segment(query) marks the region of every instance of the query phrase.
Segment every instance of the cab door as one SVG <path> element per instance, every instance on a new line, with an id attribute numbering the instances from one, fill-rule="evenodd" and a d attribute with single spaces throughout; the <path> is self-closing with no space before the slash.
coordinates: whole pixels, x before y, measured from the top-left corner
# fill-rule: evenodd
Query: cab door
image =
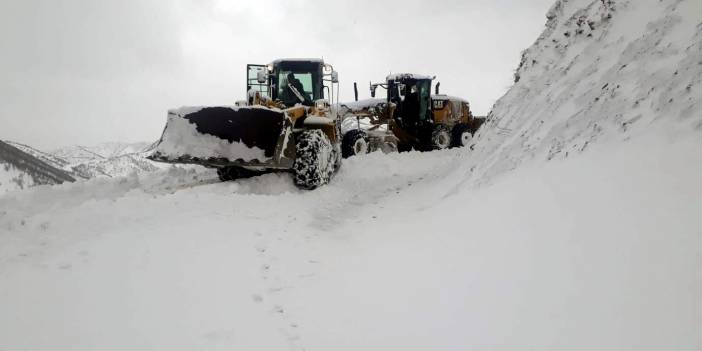
<path id="1" fill-rule="evenodd" d="M 419 80 L 417 82 L 419 105 L 419 121 L 426 122 L 431 117 L 430 111 L 431 107 L 431 100 L 430 87 L 431 81 Z"/>
<path id="2" fill-rule="evenodd" d="M 247 81 L 246 90 L 248 95 L 250 89 L 260 93 L 261 97 L 262 96 L 270 97 L 269 80 L 267 76 L 268 73 L 266 65 L 256 64 L 247 64 Z M 260 74 L 264 74 L 266 76 L 265 83 L 259 82 L 258 78 Z"/>

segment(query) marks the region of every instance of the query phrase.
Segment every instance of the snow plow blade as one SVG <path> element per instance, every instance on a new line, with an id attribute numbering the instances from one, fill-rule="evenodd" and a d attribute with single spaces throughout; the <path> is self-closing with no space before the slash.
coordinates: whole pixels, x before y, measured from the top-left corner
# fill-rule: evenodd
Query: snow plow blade
<path id="1" fill-rule="evenodd" d="M 290 142 L 291 122 L 284 110 L 267 108 L 262 106 L 251 106 L 249 107 L 220 107 L 184 108 L 168 111 L 168 119 L 161 138 L 155 146 L 148 158 L 155 161 L 173 163 L 197 164 L 210 167 L 220 167 L 237 166 L 254 170 L 277 169 L 290 169 L 294 159 L 288 155 L 291 150 L 294 154 L 294 144 L 290 151 Z"/>

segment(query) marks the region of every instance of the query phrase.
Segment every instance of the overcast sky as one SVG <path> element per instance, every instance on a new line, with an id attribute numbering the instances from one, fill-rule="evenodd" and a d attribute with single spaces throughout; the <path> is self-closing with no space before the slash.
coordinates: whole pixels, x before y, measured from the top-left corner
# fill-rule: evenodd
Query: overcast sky
<path id="1" fill-rule="evenodd" d="M 359 82 L 360 98 L 369 98 L 368 81 L 382 81 L 389 72 L 413 72 L 438 76 L 442 92 L 467 98 L 477 114 L 486 114 L 493 104 L 509 87 L 522 50 L 532 44 L 543 29 L 546 11 L 554 0 L 365 0 L 343 1 L 283 0 L 231 1 L 217 0 L 26 0 L 22 1 L 2 0 L 0 7 L 0 139 L 18 141 L 43 149 L 74 144 L 94 144 L 107 141 L 152 141 L 158 139 L 165 122 L 167 109 L 187 105 L 216 105 L 231 104 L 245 97 L 245 63 L 267 63 L 278 57 L 321 57 L 339 72 L 342 101 L 353 100 L 353 81 Z"/>

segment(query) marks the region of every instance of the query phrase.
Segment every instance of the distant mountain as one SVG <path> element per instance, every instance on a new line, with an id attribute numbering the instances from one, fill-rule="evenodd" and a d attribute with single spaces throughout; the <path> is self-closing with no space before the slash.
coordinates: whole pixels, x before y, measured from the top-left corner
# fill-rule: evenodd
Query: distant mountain
<path id="1" fill-rule="evenodd" d="M 137 173 L 150 172 L 159 169 L 159 165 L 145 158 L 147 152 L 152 144 L 148 143 L 127 143 L 111 142 L 88 147 L 86 146 L 73 146 L 61 148 L 53 151 L 52 155 L 66 161 L 71 172 L 77 176 L 82 178 L 107 177 L 114 177 L 125 176 L 135 172 Z"/>
<path id="2" fill-rule="evenodd" d="M 4 141 L 5 143 L 14 147 L 26 153 L 31 155 L 48 164 L 56 168 L 62 169 L 70 172 L 69 162 L 64 159 L 47 152 L 41 151 L 30 146 L 21 143 L 7 140 L 9 141 Z"/>
<path id="3" fill-rule="evenodd" d="M 57 157 L 65 160 L 72 165 L 76 165 L 96 161 L 115 158 L 126 155 L 141 153 L 150 147 L 151 143 L 128 143 L 111 142 L 99 144 L 94 146 L 83 146 L 79 145 L 61 148 L 52 151 L 51 154 Z"/>
<path id="4" fill-rule="evenodd" d="M 5 146 L 3 150 L 11 148 L 30 156 L 45 165 L 60 171 L 73 179 L 88 179 L 98 177 L 118 177 L 136 173 L 152 172 L 166 166 L 151 161 L 145 158 L 152 144 L 146 143 L 121 143 L 115 142 L 105 143 L 94 146 L 73 146 L 61 148 L 50 152 L 42 151 L 21 143 L 10 141 L 4 141 Z M 2 188 L 22 189 L 39 184 L 47 184 L 45 180 L 35 181 L 35 177 L 30 176 L 14 163 L 4 162 L 0 167 Z M 26 155 L 21 159 L 28 159 Z"/>
<path id="5" fill-rule="evenodd" d="M 49 185 L 60 184 L 66 182 L 73 182 L 76 180 L 69 173 L 50 164 L 35 156 L 16 147 L 0 141 L 0 194 L 10 191 L 25 189 L 32 186 L 41 185 Z M 53 159 L 47 154 L 41 154 L 42 157 L 48 160 Z"/>

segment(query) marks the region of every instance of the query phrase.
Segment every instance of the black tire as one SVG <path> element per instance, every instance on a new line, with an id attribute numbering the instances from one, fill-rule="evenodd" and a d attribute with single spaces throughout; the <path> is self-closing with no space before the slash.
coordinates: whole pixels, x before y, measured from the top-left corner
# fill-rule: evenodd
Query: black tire
<path id="1" fill-rule="evenodd" d="M 264 172 L 250 170 L 234 166 L 227 167 L 217 168 L 217 173 L 220 180 L 224 182 L 239 179 L 249 178 L 263 174 Z"/>
<path id="2" fill-rule="evenodd" d="M 442 124 L 438 124 L 433 127 L 431 136 L 430 145 L 432 150 L 441 150 L 449 148 L 451 145 L 452 140 L 451 139 L 451 135 L 450 131 L 448 127 Z"/>
<path id="3" fill-rule="evenodd" d="M 296 143 L 296 158 L 293 165 L 294 179 L 295 184 L 300 188 L 311 190 L 316 188 L 329 182 L 336 168 L 340 163 L 334 158 L 338 158 L 338 154 L 327 136 L 320 130 L 315 129 L 302 132 L 298 135 Z"/>
<path id="4" fill-rule="evenodd" d="M 368 136 L 366 132 L 360 129 L 355 129 L 348 132 L 343 136 L 342 143 L 342 154 L 343 158 L 347 158 L 358 155 L 370 153 L 370 141 Z"/>
<path id="5" fill-rule="evenodd" d="M 468 146 L 471 142 L 473 134 L 469 125 L 462 123 L 455 125 L 452 131 L 452 147 L 461 147 Z"/>

